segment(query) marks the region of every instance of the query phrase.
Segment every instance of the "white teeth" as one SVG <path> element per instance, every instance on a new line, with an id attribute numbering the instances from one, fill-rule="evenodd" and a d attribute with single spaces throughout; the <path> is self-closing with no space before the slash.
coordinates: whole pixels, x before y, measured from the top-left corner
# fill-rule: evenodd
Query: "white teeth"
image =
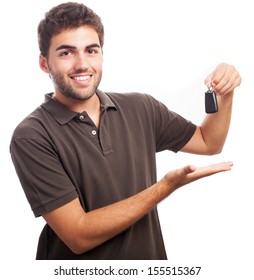
<path id="1" fill-rule="evenodd" d="M 89 79 L 91 77 L 89 76 L 76 76 L 78 77 L 73 77 L 73 79 L 80 81 L 85 81 Z"/>

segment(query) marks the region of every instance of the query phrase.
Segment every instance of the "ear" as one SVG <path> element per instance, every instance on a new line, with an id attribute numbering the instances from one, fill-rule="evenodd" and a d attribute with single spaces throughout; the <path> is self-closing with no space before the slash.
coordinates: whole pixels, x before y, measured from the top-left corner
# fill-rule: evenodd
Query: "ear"
<path id="1" fill-rule="evenodd" d="M 39 63 L 40 67 L 44 72 L 49 73 L 50 73 L 48 66 L 48 64 L 46 58 L 40 54 L 39 59 Z"/>

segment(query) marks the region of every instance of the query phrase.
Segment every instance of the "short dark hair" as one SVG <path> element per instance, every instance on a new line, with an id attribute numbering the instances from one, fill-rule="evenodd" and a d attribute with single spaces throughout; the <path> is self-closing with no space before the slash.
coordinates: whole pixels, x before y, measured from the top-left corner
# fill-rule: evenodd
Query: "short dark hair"
<path id="1" fill-rule="evenodd" d="M 47 57 L 49 49 L 52 36 L 57 35 L 63 30 L 68 29 L 77 28 L 84 25 L 87 25 L 93 28 L 97 32 L 99 39 L 101 47 L 103 47 L 104 41 L 104 29 L 103 25 L 99 16 L 93 12 L 94 11 L 83 4 L 74 2 L 66 2 L 68 3 L 63 3 L 54 7 L 47 12 L 44 19 L 42 19 L 38 26 L 38 37 L 39 47 L 41 54 L 45 57 Z"/>

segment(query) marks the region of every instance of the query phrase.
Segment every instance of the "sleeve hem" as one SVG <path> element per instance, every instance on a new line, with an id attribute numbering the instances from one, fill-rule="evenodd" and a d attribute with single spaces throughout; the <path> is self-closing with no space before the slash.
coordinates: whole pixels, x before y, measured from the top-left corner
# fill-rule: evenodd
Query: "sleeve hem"
<path id="1" fill-rule="evenodd" d="M 72 191 L 54 200 L 34 208 L 31 209 L 33 210 L 35 217 L 37 217 L 41 216 L 45 213 L 49 212 L 58 208 L 70 202 L 79 196 L 78 195 L 76 191 L 77 190 L 72 190 Z"/>
<path id="2" fill-rule="evenodd" d="M 185 141 L 181 143 L 182 144 L 176 147 L 173 147 L 175 148 L 171 150 L 176 153 L 182 149 L 190 140 L 194 134 L 197 128 L 196 124 L 195 126 L 194 124 L 191 129 L 189 131 L 186 138 L 185 138 L 186 140 Z"/>

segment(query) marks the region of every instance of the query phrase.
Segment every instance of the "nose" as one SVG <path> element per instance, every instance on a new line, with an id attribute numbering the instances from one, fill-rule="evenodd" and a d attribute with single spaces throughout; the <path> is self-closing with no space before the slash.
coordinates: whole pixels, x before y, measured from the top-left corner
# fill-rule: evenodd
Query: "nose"
<path id="1" fill-rule="evenodd" d="M 89 67 L 89 63 L 88 59 L 85 54 L 84 52 L 81 52 L 77 54 L 75 58 L 75 63 L 74 67 L 77 71 L 77 69 L 87 70 Z"/>

